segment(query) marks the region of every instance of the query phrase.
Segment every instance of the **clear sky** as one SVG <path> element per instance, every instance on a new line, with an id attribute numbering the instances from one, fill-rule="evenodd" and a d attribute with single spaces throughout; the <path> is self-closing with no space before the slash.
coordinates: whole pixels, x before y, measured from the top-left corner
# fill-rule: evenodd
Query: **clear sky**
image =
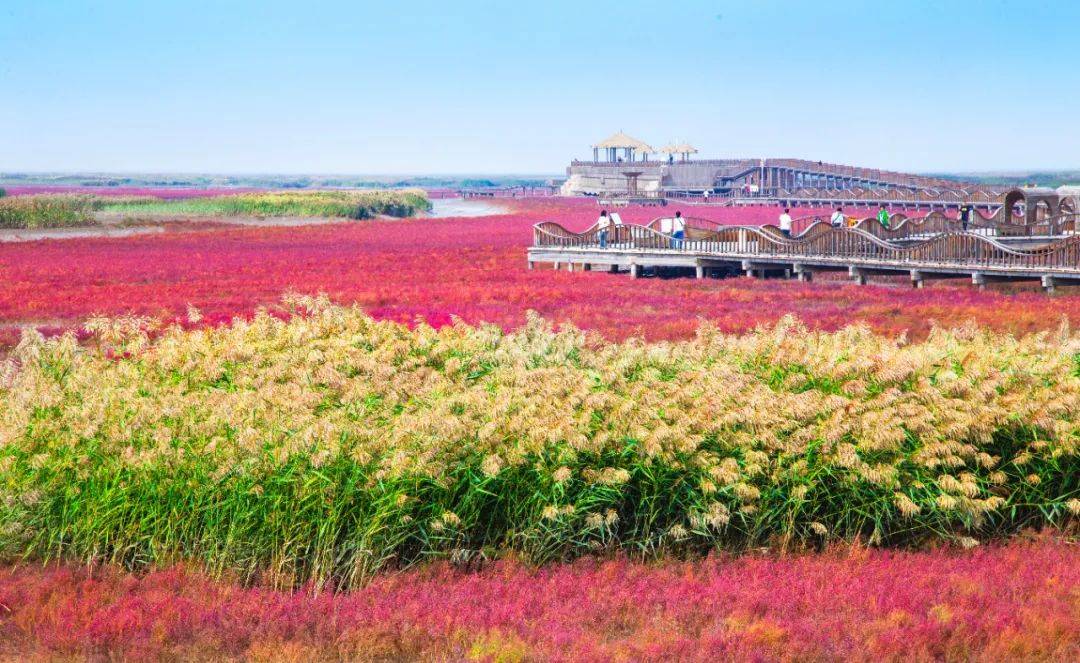
<path id="1" fill-rule="evenodd" d="M 246 173 L 557 173 L 574 157 L 592 156 L 589 145 L 620 129 L 658 147 L 670 140 L 689 140 L 709 156 L 787 156 L 920 171 L 1080 167 L 1080 2 L 1027 0 L 866 2 L 551 0 L 539 2 L 391 1 L 222 2 L 3 0 L 0 4 L 0 170 L 69 170 Z"/>

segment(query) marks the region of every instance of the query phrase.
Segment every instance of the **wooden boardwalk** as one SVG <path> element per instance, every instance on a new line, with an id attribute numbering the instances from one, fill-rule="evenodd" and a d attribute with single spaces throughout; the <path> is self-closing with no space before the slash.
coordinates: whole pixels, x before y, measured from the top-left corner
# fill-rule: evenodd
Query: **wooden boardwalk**
<path id="1" fill-rule="evenodd" d="M 815 272 L 846 271 L 858 284 L 875 274 L 906 275 L 917 288 L 927 279 L 967 277 L 978 287 L 994 281 L 1037 280 L 1048 293 L 1061 284 L 1080 284 L 1080 235 L 1076 235 L 1076 215 L 1063 215 L 1029 227 L 1013 224 L 972 223 L 965 231 L 958 222 L 943 216 L 901 220 L 890 229 L 864 221 L 854 227 L 835 228 L 826 223 L 814 223 L 793 237 L 786 237 L 775 227 L 720 226 L 704 220 L 688 219 L 686 238 L 680 241 L 658 231 L 656 221 L 643 225 L 623 225 L 610 229 L 603 241 L 596 226 L 578 234 L 550 221 L 534 225 L 534 244 L 527 251 L 530 269 L 537 263 L 551 263 L 568 269 L 626 271 L 636 278 L 646 268 L 677 267 L 692 270 L 699 279 L 712 274 L 743 274 L 762 277 L 775 276 L 811 280 Z"/>

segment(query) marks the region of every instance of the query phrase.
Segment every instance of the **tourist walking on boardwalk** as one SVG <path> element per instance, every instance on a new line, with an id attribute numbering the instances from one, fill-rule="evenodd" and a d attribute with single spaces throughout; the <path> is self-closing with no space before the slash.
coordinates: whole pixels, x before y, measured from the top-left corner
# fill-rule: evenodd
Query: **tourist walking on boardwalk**
<path id="1" fill-rule="evenodd" d="M 684 237 L 685 239 L 685 220 L 682 216 L 681 211 L 677 211 L 672 221 L 672 235 L 671 248 L 682 248 Z"/>
<path id="2" fill-rule="evenodd" d="M 792 227 L 793 221 L 790 215 L 790 208 L 785 208 L 779 219 L 779 226 L 782 234 L 786 237 L 790 238 L 792 233 Z"/>
<path id="3" fill-rule="evenodd" d="M 600 247 L 603 249 L 607 247 L 608 234 L 610 225 L 610 220 L 606 210 L 602 210 L 596 223 L 597 229 L 597 236 Z"/>
<path id="4" fill-rule="evenodd" d="M 882 205 L 877 215 L 877 219 L 884 229 L 890 229 L 890 216 L 885 206 Z"/>
<path id="5" fill-rule="evenodd" d="M 971 213 L 971 207 L 967 205 L 963 205 L 960 209 L 960 219 L 963 231 L 967 232 L 969 226 Z"/>
<path id="6" fill-rule="evenodd" d="M 843 212 L 842 207 L 837 207 L 836 211 L 832 215 L 830 219 L 831 225 L 835 228 L 839 228 L 844 226 L 845 220 L 845 216 Z"/>
<path id="7" fill-rule="evenodd" d="M 707 189 L 703 191 L 703 201 L 708 204 L 710 193 L 712 192 L 708 189 Z"/>

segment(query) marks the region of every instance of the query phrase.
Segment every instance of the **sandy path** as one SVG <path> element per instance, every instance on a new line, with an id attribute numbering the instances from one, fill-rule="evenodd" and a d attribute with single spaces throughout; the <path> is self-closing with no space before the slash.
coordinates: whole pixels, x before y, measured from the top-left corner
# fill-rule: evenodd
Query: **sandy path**
<path id="1" fill-rule="evenodd" d="M 97 237 L 122 237 L 143 234 L 164 232 L 165 227 L 156 225 L 147 225 L 145 226 L 114 226 L 38 229 L 0 229 L 0 242 L 13 242 L 32 241 L 50 239 L 75 239 Z"/>

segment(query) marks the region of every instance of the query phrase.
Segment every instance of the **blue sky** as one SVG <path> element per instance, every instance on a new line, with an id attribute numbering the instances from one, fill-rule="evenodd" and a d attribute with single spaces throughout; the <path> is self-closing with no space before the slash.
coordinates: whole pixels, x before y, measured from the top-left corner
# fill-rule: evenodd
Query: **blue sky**
<path id="1" fill-rule="evenodd" d="M 1080 3 L 1072 1 L 903 2 L 713 2 L 559 1 L 537 2 L 157 2 L 2 0 L 0 15 L 0 169 L 272 173 L 555 173 L 572 157 L 591 155 L 588 146 L 619 128 L 657 146 L 673 139 L 688 139 L 710 156 L 791 156 L 917 171 L 1080 167 Z"/>

